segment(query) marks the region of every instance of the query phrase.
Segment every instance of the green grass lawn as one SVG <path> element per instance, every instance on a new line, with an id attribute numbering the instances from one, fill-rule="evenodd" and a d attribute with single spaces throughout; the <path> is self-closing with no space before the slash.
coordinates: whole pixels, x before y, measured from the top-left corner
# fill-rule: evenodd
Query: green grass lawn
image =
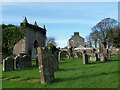
<path id="1" fill-rule="evenodd" d="M 117 56 L 113 55 L 111 60 L 103 63 L 99 62 L 93 63 L 95 62 L 90 62 L 90 64 L 84 65 L 82 64 L 82 60 L 81 58 L 77 59 L 67 59 L 60 62 L 59 65 L 60 70 L 56 72 L 55 73 L 55 79 L 53 83 L 45 84 L 40 84 L 40 81 L 39 76 L 40 76 L 38 71 L 38 67 L 33 66 L 33 67 L 28 68 L 24 69 L 11 71 L 7 72 L 3 72 L 2 81 L 3 88 L 118 88 L 118 60 Z"/>

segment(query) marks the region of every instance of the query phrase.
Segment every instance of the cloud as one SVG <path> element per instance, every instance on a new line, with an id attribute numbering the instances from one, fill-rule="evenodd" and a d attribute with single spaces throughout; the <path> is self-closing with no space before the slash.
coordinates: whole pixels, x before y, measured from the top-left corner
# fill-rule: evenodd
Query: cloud
<path id="1" fill-rule="evenodd" d="M 67 46 L 67 41 L 69 40 L 65 39 L 63 40 L 61 39 L 57 40 L 56 39 L 57 47 L 65 48 L 63 47 Z"/>
<path id="2" fill-rule="evenodd" d="M 29 23 L 34 23 L 34 21 L 37 21 L 39 23 L 45 23 L 43 24 L 50 23 L 48 24 L 52 23 L 52 24 L 56 23 L 57 25 L 57 23 L 62 24 L 73 24 L 71 23 L 76 24 L 92 24 L 92 25 L 96 23 L 98 21 L 96 20 L 82 19 L 76 19 L 72 18 L 74 19 L 67 18 L 69 19 L 64 18 L 58 19 L 60 18 L 46 18 L 32 17 L 27 17 Z M 7 23 L 5 22 L 9 23 L 7 22 L 11 23 L 15 23 L 22 22 L 22 21 L 24 18 L 24 16 L 19 17 L 17 16 L 11 16 L 7 17 L 3 16 L 3 22 Z"/>

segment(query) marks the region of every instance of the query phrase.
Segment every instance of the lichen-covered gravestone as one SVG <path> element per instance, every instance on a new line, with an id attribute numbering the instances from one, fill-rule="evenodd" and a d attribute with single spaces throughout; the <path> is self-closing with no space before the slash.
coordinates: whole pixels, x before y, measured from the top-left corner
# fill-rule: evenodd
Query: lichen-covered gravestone
<path id="1" fill-rule="evenodd" d="M 53 63 L 52 59 L 50 55 L 47 51 L 46 48 L 42 48 L 38 47 L 37 50 L 38 58 L 38 62 L 40 75 L 40 79 L 41 83 L 45 84 L 43 83 L 49 83 L 53 81 L 54 79 L 54 74 Z"/>

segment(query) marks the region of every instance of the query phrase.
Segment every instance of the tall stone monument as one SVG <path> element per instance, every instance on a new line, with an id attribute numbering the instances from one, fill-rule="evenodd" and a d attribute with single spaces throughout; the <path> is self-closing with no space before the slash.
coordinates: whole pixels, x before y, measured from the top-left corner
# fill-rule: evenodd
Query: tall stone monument
<path id="1" fill-rule="evenodd" d="M 103 62 L 108 60 L 108 52 L 104 45 L 102 43 L 99 48 L 100 52 L 100 61 Z"/>
<path id="2" fill-rule="evenodd" d="M 49 83 L 53 81 L 54 79 L 54 74 L 53 63 L 52 59 L 49 54 L 46 50 L 46 48 L 42 48 L 38 47 L 37 49 L 38 57 L 38 61 L 40 76 L 40 80 L 42 84 L 47 83 Z"/>
<path id="3" fill-rule="evenodd" d="M 98 54 L 96 50 L 97 49 L 93 49 L 91 52 L 90 62 L 91 61 L 98 61 Z"/>

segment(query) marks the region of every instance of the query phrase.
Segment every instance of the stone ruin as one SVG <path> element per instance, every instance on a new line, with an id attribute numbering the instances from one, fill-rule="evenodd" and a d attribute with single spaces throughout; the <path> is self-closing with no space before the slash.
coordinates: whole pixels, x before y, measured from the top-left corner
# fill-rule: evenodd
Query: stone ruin
<path id="1" fill-rule="evenodd" d="M 29 23 L 28 22 L 26 16 L 23 21 L 22 23 L 21 21 L 20 27 L 22 27 L 24 35 L 22 37 L 15 45 L 13 49 L 13 55 L 17 56 L 16 57 L 12 57 L 12 59 L 10 56 L 7 58 L 3 60 L 4 71 L 8 70 L 9 71 L 7 68 L 9 67 L 13 67 L 13 62 L 14 64 L 14 69 L 26 68 L 27 67 L 32 66 L 32 58 L 36 56 L 37 56 L 37 53 L 34 53 L 34 51 L 36 52 L 37 47 L 43 47 L 45 46 L 46 38 L 46 28 L 44 24 L 43 27 L 40 27 L 38 26 L 36 20 L 34 24 L 35 25 L 33 25 Z M 38 63 L 37 57 L 35 58 L 36 60 L 36 66 Z M 26 54 L 24 53 L 22 52 L 26 52 Z M 10 70 L 12 70 L 11 68 Z"/>
<path id="2" fill-rule="evenodd" d="M 31 56 L 30 60 L 32 65 L 32 57 L 33 59 L 34 57 L 35 59 L 36 61 L 36 67 L 38 62 L 37 59 L 37 58 L 35 58 L 36 57 L 37 53 L 35 52 L 37 51 L 36 48 L 39 47 L 45 47 L 46 37 L 46 28 L 44 24 L 43 27 L 40 27 L 38 26 L 36 21 L 35 20 L 34 25 L 29 23 L 27 20 L 26 16 L 23 21 L 24 22 L 21 22 L 20 26 L 23 30 L 24 32 L 22 33 L 24 33 L 22 37 L 15 45 L 13 49 L 13 54 L 17 56 L 18 55 L 20 55 L 20 53 L 25 52 L 30 56 Z"/>
<path id="3" fill-rule="evenodd" d="M 31 61 L 29 60 L 31 60 L 29 56 L 25 53 L 21 53 L 20 55 L 16 56 L 10 56 L 4 59 L 3 60 L 3 71 L 9 71 L 13 70 L 18 69 L 26 68 L 31 66 Z"/>
<path id="4" fill-rule="evenodd" d="M 40 79 L 41 83 L 45 84 L 43 83 L 49 83 L 53 81 L 54 79 L 54 72 L 59 69 L 57 58 L 55 58 L 55 56 L 51 54 L 50 50 L 47 48 L 41 47 L 43 48 L 38 47 L 37 49 L 38 57 L 38 62 L 40 75 Z"/>

